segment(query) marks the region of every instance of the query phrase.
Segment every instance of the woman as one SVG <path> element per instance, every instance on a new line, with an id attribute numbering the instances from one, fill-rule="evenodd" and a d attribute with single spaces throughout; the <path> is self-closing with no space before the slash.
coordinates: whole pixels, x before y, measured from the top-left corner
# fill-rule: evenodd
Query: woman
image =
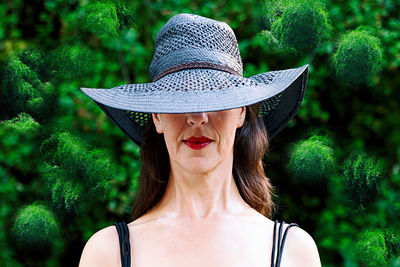
<path id="1" fill-rule="evenodd" d="M 295 114 L 301 105 L 307 81 L 308 64 L 299 68 L 263 73 L 247 78 L 243 77 L 243 67 L 236 39 L 232 29 L 225 23 L 192 14 L 180 14 L 171 18 L 161 29 L 156 38 L 156 50 L 149 70 L 154 82 L 143 84 L 131 84 L 108 89 L 81 88 L 134 142 L 140 145 L 143 164 L 139 181 L 139 192 L 133 207 L 133 221 L 128 224 L 121 222 L 98 231 L 87 242 L 81 256 L 80 266 L 217 266 L 321 266 L 316 244 L 310 235 L 295 224 L 278 223 L 270 220 L 274 207 L 271 198 L 273 188 L 264 173 L 262 156 L 268 149 L 270 140 L 280 131 Z"/>

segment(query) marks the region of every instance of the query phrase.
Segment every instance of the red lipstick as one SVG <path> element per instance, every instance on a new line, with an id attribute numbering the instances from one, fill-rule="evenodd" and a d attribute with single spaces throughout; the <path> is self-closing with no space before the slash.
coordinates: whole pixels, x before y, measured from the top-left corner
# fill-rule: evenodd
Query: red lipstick
<path id="1" fill-rule="evenodd" d="M 192 137 L 189 138 L 185 140 L 183 140 L 186 145 L 193 149 L 198 150 L 202 149 L 212 142 L 213 140 L 203 136 L 197 137 L 192 136 Z"/>

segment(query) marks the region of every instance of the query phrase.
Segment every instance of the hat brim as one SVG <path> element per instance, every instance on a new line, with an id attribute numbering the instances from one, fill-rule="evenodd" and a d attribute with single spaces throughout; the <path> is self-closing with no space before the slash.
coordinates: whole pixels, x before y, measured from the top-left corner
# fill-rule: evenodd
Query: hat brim
<path id="1" fill-rule="evenodd" d="M 81 90 L 95 102 L 130 139 L 140 146 L 144 127 L 152 113 L 184 113 L 217 111 L 241 107 L 260 103 L 260 113 L 266 125 L 269 141 L 282 130 L 299 109 L 303 100 L 308 78 L 308 64 L 297 68 L 266 72 L 246 78 L 215 69 L 186 69 L 169 74 L 154 82 L 139 84 L 128 84 L 109 89 L 91 88 L 81 88 Z"/>

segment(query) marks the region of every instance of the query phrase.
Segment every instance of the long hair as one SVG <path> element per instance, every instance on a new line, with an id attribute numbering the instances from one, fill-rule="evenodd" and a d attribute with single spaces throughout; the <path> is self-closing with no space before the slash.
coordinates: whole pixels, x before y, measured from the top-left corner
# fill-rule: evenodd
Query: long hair
<path id="1" fill-rule="evenodd" d="M 254 104 L 246 107 L 246 116 L 243 126 L 237 129 L 235 135 L 233 165 L 233 175 L 240 194 L 247 204 L 266 217 L 271 217 L 276 209 L 276 205 L 272 201 L 275 189 L 271 184 L 268 177 L 265 176 L 263 162 L 262 160 L 265 153 L 269 151 L 269 145 L 267 133 L 262 118 L 258 117 L 259 104 Z M 135 220 L 143 215 L 160 201 L 165 192 L 169 177 L 170 171 L 170 165 L 168 152 L 163 135 L 157 133 L 151 116 L 143 133 L 141 152 L 142 165 L 138 183 L 139 187 L 132 208 L 132 219 Z"/>

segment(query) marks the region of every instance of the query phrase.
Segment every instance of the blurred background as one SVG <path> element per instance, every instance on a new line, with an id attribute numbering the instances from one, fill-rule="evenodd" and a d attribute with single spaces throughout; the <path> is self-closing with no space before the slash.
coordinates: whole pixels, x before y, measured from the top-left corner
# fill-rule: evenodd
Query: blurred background
<path id="1" fill-rule="evenodd" d="M 172 1 L 84 0 L 7 0 L 0 3 L 0 236 L 0 266 L 77 266 L 85 243 L 95 232 L 118 221 L 130 221 L 130 208 L 135 199 L 140 166 L 139 149 L 98 107 L 95 103 L 80 91 L 80 87 L 109 88 L 128 83 L 146 83 L 152 81 L 148 71 L 154 50 L 155 36 L 166 20 L 179 13 L 192 13 L 227 22 L 235 31 L 243 61 L 245 77 L 272 70 L 291 68 L 309 64 L 309 79 L 303 104 L 298 113 L 281 133 L 271 141 L 271 151 L 265 155 L 266 173 L 277 190 L 276 202 L 280 208 L 271 219 L 297 223 L 316 240 L 323 266 L 400 266 L 400 108 L 400 38 L 399 0 L 382 0 L 314 1 L 310 0 L 214 1 L 176 0 Z"/>

